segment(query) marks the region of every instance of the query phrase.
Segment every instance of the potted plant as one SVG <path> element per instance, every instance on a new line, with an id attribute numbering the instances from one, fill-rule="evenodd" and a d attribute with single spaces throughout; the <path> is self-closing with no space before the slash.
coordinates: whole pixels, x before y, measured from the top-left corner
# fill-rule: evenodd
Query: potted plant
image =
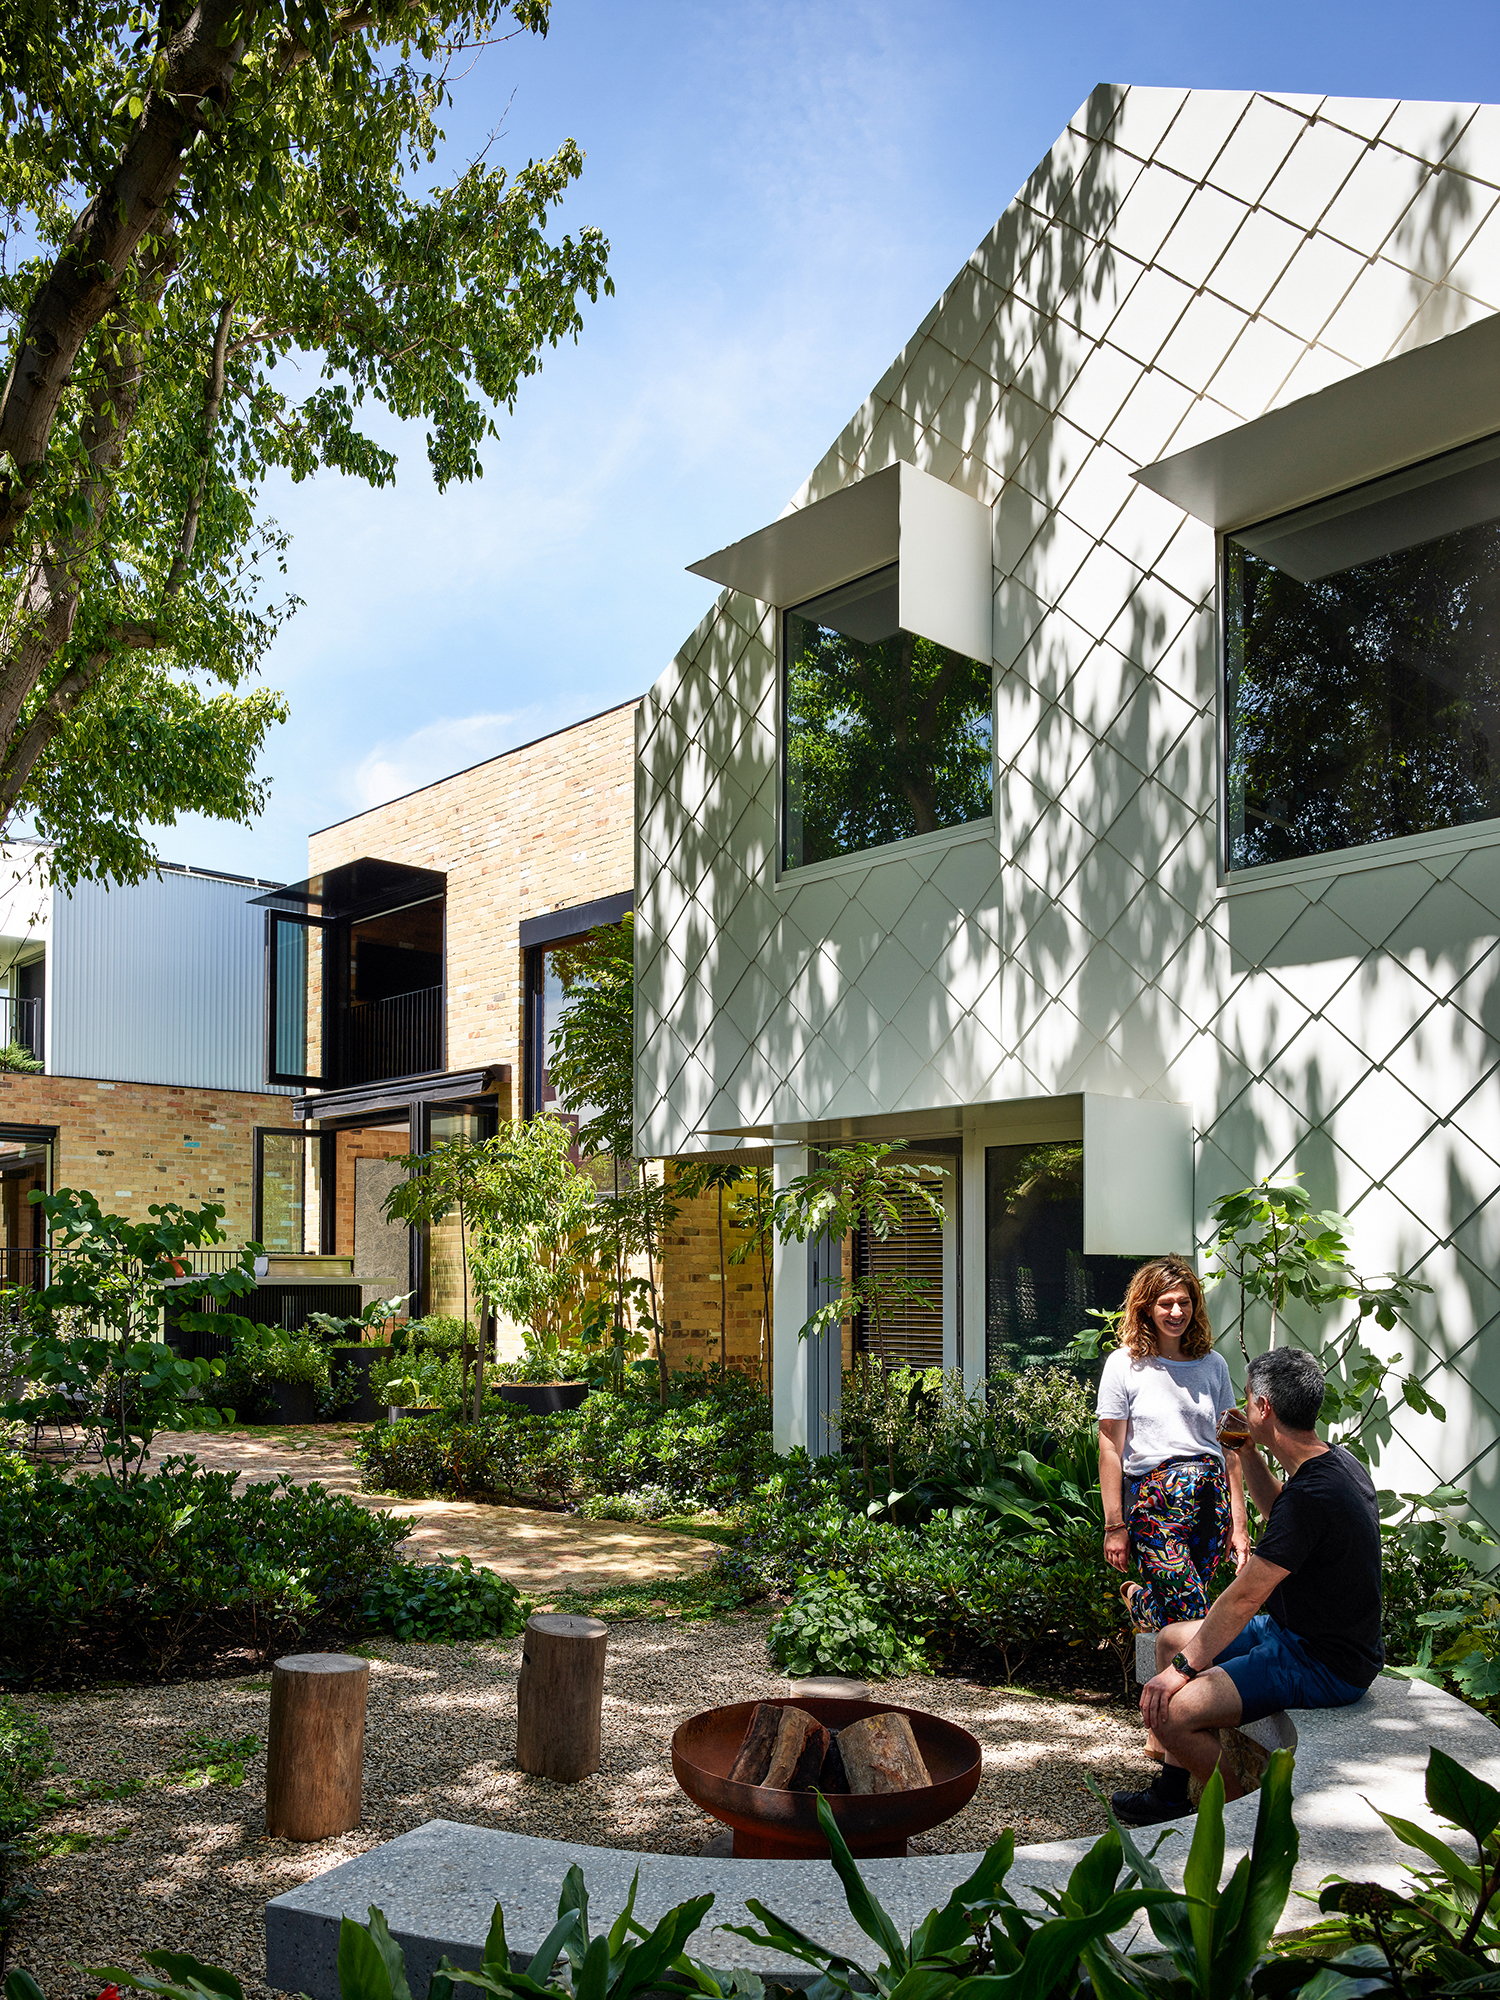
<path id="1" fill-rule="evenodd" d="M 439 1414 L 440 1406 L 423 1402 L 426 1391 L 423 1380 L 416 1373 L 390 1378 L 386 1387 L 389 1421 L 394 1423 L 409 1418 Z"/>
<path id="2" fill-rule="evenodd" d="M 540 1415 L 576 1407 L 589 1392 L 588 1362 L 580 1350 L 591 1293 L 600 1285 L 590 1237 L 595 1219 L 595 1183 L 572 1159 L 573 1129 L 565 1120 L 548 1113 L 513 1127 L 506 1138 L 496 1142 L 496 1167 L 487 1200 L 476 1216 L 471 1258 L 477 1286 L 487 1306 L 527 1329 L 522 1359 L 500 1366 L 499 1396 Z"/>
<path id="3" fill-rule="evenodd" d="M 358 1316 L 340 1316 L 315 1312 L 308 1315 L 307 1327 L 326 1344 L 340 1380 L 341 1400 L 332 1415 L 362 1423 L 379 1420 L 386 1405 L 372 1381 L 372 1370 L 390 1360 L 389 1328 L 396 1316 L 406 1308 L 410 1294 L 370 1301 Z"/>
<path id="4" fill-rule="evenodd" d="M 519 1361 L 502 1365 L 505 1378 L 499 1385 L 500 1398 L 519 1405 L 535 1415 L 553 1414 L 577 1408 L 591 1391 L 592 1381 L 579 1376 L 579 1369 L 588 1365 L 576 1349 L 566 1356 L 557 1344 L 533 1333 Z"/>

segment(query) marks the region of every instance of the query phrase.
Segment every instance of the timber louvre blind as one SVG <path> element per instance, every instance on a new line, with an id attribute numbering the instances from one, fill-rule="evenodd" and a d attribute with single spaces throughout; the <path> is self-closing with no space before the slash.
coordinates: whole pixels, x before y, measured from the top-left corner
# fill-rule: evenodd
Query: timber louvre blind
<path id="1" fill-rule="evenodd" d="M 920 1301 L 905 1297 L 881 1307 L 878 1339 L 871 1314 L 863 1311 L 855 1318 L 854 1351 L 867 1354 L 884 1366 L 908 1365 L 916 1370 L 943 1366 L 943 1226 L 917 1198 L 906 1194 L 901 1201 L 903 1228 L 882 1240 L 863 1228 L 856 1233 L 854 1248 L 855 1272 L 862 1279 L 900 1271 L 919 1281 L 925 1297 Z"/>

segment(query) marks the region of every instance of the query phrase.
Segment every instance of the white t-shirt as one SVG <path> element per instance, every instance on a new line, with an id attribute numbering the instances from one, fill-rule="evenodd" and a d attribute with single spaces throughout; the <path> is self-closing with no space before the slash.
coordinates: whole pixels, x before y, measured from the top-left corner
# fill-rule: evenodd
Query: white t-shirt
<path id="1" fill-rule="evenodd" d="M 1168 1361 L 1156 1355 L 1139 1361 L 1119 1347 L 1107 1357 L 1098 1391 L 1097 1414 L 1102 1419 L 1126 1419 L 1123 1467 L 1126 1476 L 1136 1480 L 1167 1459 L 1209 1454 L 1222 1460 L 1223 1453 L 1215 1435 L 1219 1416 L 1236 1402 L 1227 1362 L 1216 1350 L 1192 1360 Z"/>

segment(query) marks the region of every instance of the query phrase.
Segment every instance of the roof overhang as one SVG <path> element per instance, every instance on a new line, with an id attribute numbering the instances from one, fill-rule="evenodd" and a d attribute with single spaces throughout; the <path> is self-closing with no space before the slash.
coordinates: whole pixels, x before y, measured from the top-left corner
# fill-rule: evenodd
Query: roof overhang
<path id="1" fill-rule="evenodd" d="M 1232 530 L 1322 498 L 1500 431 L 1500 315 L 1491 315 L 1466 329 L 1388 360 L 1136 472 L 1142 483 L 1216 529 Z"/>
<path id="2" fill-rule="evenodd" d="M 511 1079 L 510 1064 L 497 1064 L 462 1072 L 439 1072 L 296 1096 L 291 1105 L 293 1118 L 314 1128 L 332 1129 L 336 1124 L 408 1117 L 416 1105 L 458 1105 L 500 1093 Z"/>
<path id="3" fill-rule="evenodd" d="M 901 627 L 973 658 L 988 660 L 992 654 L 992 528 L 990 507 L 914 466 L 899 462 L 795 511 L 688 567 L 690 572 L 782 609 L 898 562 Z"/>
<path id="4" fill-rule="evenodd" d="M 446 893 L 446 873 L 372 857 L 362 857 L 248 900 L 251 904 L 293 914 L 304 913 L 316 921 L 330 923 L 370 917 L 440 896 Z"/>

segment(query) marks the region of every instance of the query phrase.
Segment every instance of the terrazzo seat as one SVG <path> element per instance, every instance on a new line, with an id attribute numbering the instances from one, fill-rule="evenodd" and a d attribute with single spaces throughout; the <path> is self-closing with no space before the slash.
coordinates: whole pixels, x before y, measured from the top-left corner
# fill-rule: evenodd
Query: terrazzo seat
<path id="1" fill-rule="evenodd" d="M 787 1920 L 868 1966 L 877 1962 L 869 1939 L 853 1924 L 831 1864 L 819 1861 L 738 1861 L 593 1848 L 434 1820 L 286 1893 L 266 1905 L 267 1981 L 273 1989 L 337 2000 L 336 1949 L 341 1916 L 364 1920 L 371 1904 L 379 1906 L 406 1955 L 411 1992 L 420 2000 L 442 1955 L 477 1968 L 494 1904 L 503 1904 L 512 1954 L 533 1951 L 553 1924 L 563 1876 L 574 1861 L 582 1866 L 596 1931 L 611 1922 L 639 1869 L 638 1916 L 648 1925 L 689 1896 L 712 1891 L 717 1901 L 689 1946 L 694 1956 L 722 1970 L 747 1969 L 789 1984 L 809 1984 L 809 1969 L 730 1935 L 724 1926 L 748 1921 L 746 1898 L 759 1897 Z M 1360 1703 L 1346 1709 L 1299 1712 L 1295 1788 L 1300 1854 L 1282 1928 L 1305 1925 L 1310 1909 L 1294 1892 L 1312 1892 L 1330 1871 L 1398 1886 L 1407 1876 L 1406 1855 L 1374 1808 L 1435 1826 L 1424 1799 L 1428 1746 L 1435 1745 L 1500 1788 L 1500 1729 L 1462 1702 L 1426 1684 L 1382 1677 Z M 975 1868 L 976 1853 L 864 1861 L 863 1875 L 904 1934 Z M 1009 1884 L 1060 1886 L 1092 1841 L 1078 1840 L 1019 1848 Z M 1226 1808 L 1226 1872 L 1249 1846 L 1258 1807 L 1253 1796 Z M 1167 1876 L 1180 1881 L 1188 1841 L 1168 1840 L 1157 1857 Z"/>

